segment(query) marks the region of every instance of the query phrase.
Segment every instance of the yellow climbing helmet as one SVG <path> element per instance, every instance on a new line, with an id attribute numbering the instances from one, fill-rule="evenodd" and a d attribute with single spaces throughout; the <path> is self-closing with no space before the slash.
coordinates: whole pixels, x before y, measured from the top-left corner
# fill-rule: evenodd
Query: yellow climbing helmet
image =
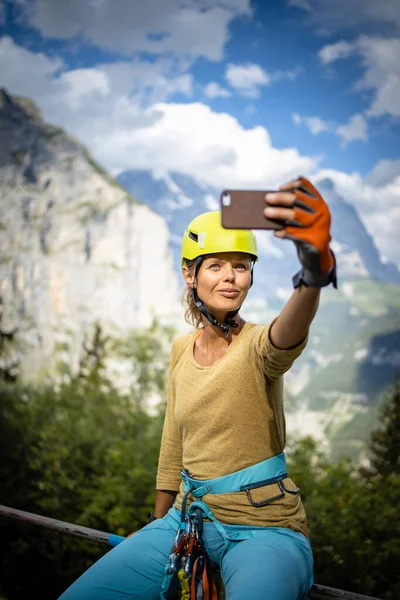
<path id="1" fill-rule="evenodd" d="M 247 253 L 253 256 L 256 261 L 258 258 L 258 254 L 256 240 L 254 233 L 250 230 L 246 230 L 226 229 L 221 226 L 221 211 L 210 211 L 199 215 L 189 224 L 184 234 L 182 244 L 182 267 L 185 260 L 192 260 L 202 255 L 226 252 L 240 252 Z"/>

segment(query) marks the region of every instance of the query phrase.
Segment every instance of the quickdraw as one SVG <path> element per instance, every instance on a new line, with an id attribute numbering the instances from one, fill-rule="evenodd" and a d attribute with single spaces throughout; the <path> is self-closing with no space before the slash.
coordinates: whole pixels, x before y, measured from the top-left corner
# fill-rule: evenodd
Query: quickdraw
<path id="1" fill-rule="evenodd" d="M 166 567 L 166 576 L 160 598 L 168 598 L 168 593 L 175 575 L 181 588 L 181 600 L 218 600 L 217 588 L 212 575 L 211 563 L 205 551 L 202 539 L 203 518 L 201 510 L 197 509 L 195 515 L 184 514 L 185 529 L 179 528 Z"/>

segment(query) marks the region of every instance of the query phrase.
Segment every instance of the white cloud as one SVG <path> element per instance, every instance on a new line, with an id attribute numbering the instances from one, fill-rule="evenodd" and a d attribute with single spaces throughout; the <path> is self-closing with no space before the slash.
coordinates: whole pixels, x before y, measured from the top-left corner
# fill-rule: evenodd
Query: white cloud
<path id="1" fill-rule="evenodd" d="M 360 114 L 355 114 L 349 120 L 348 124 L 339 126 L 336 131 L 337 135 L 342 139 L 344 145 L 347 145 L 348 142 L 356 140 L 367 141 L 368 139 L 368 124 L 365 118 Z"/>
<path id="2" fill-rule="evenodd" d="M 372 185 L 367 179 L 363 179 L 358 173 L 349 174 L 331 169 L 323 169 L 314 175 L 313 181 L 317 186 L 320 181 L 327 177 L 333 181 L 336 191 L 354 206 L 384 259 L 392 261 L 400 268 L 400 245 L 398 241 L 398 233 L 400 218 L 400 174 L 389 181 L 385 181 L 382 185 Z"/>
<path id="3" fill-rule="evenodd" d="M 346 146 L 349 142 L 357 140 L 366 141 L 368 140 L 368 123 L 362 114 L 356 114 L 352 116 L 347 124 L 336 126 L 332 123 L 324 120 L 317 116 L 313 116 L 309 117 L 303 116 L 298 113 L 292 113 L 292 121 L 297 125 L 304 125 L 314 136 L 324 132 L 333 132 L 341 138 L 344 146 Z"/>
<path id="4" fill-rule="evenodd" d="M 317 29 L 316 29 L 314 33 L 317 37 L 323 38 L 327 38 L 331 36 L 332 35 L 332 31 L 329 29 L 325 27 L 321 27 Z"/>
<path id="5" fill-rule="evenodd" d="M 232 93 L 228 90 L 222 87 L 219 83 L 215 82 L 211 82 L 206 85 L 204 92 L 205 96 L 212 99 L 218 97 L 230 97 Z"/>
<path id="6" fill-rule="evenodd" d="M 276 258 L 283 258 L 284 254 L 281 248 L 274 243 L 274 241 L 270 235 L 270 232 L 263 230 L 255 230 L 254 233 L 256 237 L 257 241 L 257 246 L 259 250 L 262 254 L 272 256 Z"/>
<path id="7" fill-rule="evenodd" d="M 58 63 L 8 43 L 8 59 L 19 64 L 18 81 L 14 81 L 13 74 L 6 69 L 1 69 L 5 74 L 3 85 L 11 92 L 32 97 L 38 104 L 46 119 L 61 125 L 86 144 L 101 163 L 115 173 L 127 168 L 139 168 L 177 170 L 186 173 L 217 187 L 228 185 L 274 185 L 288 180 L 300 173 L 308 173 L 316 167 L 317 159 L 300 155 L 296 148 L 277 149 L 273 147 L 267 130 L 263 127 L 243 128 L 235 118 L 227 114 L 214 112 L 206 105 L 199 103 L 184 104 L 159 102 L 144 109 L 135 97 L 129 97 L 123 84 L 124 78 L 130 73 L 126 66 L 119 64 L 114 72 L 112 66 L 82 71 L 78 69 L 56 74 Z M 54 77 L 49 80 L 51 71 Z"/>
<path id="8" fill-rule="evenodd" d="M 57 57 L 53 58 L 49 57 L 42 53 L 33 53 L 28 50 L 16 45 L 10 37 L 6 36 L 0 39 L 0 63 L 1 83 L 2 87 L 7 87 L 16 94 L 22 94 L 26 92 L 28 85 L 28 93 L 33 96 L 44 95 L 48 89 L 49 83 L 58 70 L 62 69 L 64 66 L 63 60 Z"/>
<path id="9" fill-rule="evenodd" d="M 377 117 L 385 114 L 389 114 L 398 117 L 400 116 L 400 38 L 385 39 L 381 38 L 370 38 L 362 35 L 357 42 L 357 48 L 362 57 L 362 60 L 365 72 L 362 78 L 356 82 L 355 87 L 358 90 L 371 89 L 376 92 L 371 104 L 367 112 L 367 116 Z"/>
<path id="10" fill-rule="evenodd" d="M 124 61 L 97 65 L 97 69 L 107 74 L 114 94 L 131 95 L 141 104 L 148 105 L 158 101 L 163 101 L 178 93 L 190 97 L 193 92 L 193 76 L 187 73 L 179 73 L 173 60 L 163 58 L 156 61 L 148 61 L 136 59 L 132 61 Z"/>
<path id="11" fill-rule="evenodd" d="M 323 120 L 318 116 L 314 116 L 308 117 L 302 116 L 298 113 L 292 113 L 292 120 L 296 125 L 300 125 L 304 124 L 310 131 L 313 135 L 317 135 L 323 132 L 331 131 L 331 127 L 328 122 Z"/>
<path id="12" fill-rule="evenodd" d="M 219 210 L 219 199 L 218 199 L 214 196 L 210 194 L 205 194 L 204 199 L 205 203 L 208 210 Z"/>
<path id="13" fill-rule="evenodd" d="M 300 172 L 308 172 L 316 166 L 316 160 L 309 157 L 302 157 L 294 147 L 280 150 L 273 148 L 267 131 L 260 126 L 245 130 L 232 115 L 214 112 L 207 106 L 200 103 L 184 104 L 160 103 L 148 110 L 145 114 L 150 118 L 153 111 L 162 116 L 151 127 L 126 130 L 110 131 L 107 140 L 107 145 L 100 145 L 97 149 L 97 155 L 105 165 L 112 166 L 146 168 L 162 165 L 168 170 L 178 170 L 193 175 L 214 187 L 237 186 L 275 185 L 279 182 L 288 180 Z"/>
<path id="14" fill-rule="evenodd" d="M 23 19 L 35 27 L 46 37 L 68 39 L 75 36 L 79 39 L 84 39 L 97 46 L 129 56 L 135 52 L 148 52 L 157 54 L 169 52 L 187 55 L 194 57 L 201 56 L 214 60 L 222 59 L 224 46 L 229 36 L 229 24 L 235 17 L 252 15 L 250 0 L 199 0 L 147 0 L 143 2 L 128 0 L 102 0 L 94 1 L 70 0 L 66 2 L 62 0 L 24 0 L 25 10 Z"/>
<path id="15" fill-rule="evenodd" d="M 58 79 L 57 83 L 59 94 L 63 96 L 63 100 L 72 112 L 77 112 L 85 108 L 88 102 L 94 98 L 98 99 L 103 96 L 104 97 L 110 95 L 110 88 L 107 74 L 95 68 L 87 69 L 78 69 L 62 73 Z"/>
<path id="16" fill-rule="evenodd" d="M 390 183 L 392 181 L 397 177 L 400 177 L 400 159 L 382 159 L 376 164 L 366 179 L 367 183 L 372 186 L 383 186 Z"/>
<path id="17" fill-rule="evenodd" d="M 345 41 L 340 41 L 335 43 L 324 46 L 318 53 L 318 55 L 322 63 L 326 65 L 337 60 L 346 58 L 350 55 L 354 48 L 353 44 L 349 43 Z"/>
<path id="18" fill-rule="evenodd" d="M 397 0 L 359 0 L 289 0 L 289 4 L 301 7 L 307 10 L 307 20 L 310 25 L 317 26 L 321 25 L 326 26 L 329 22 L 329 27 L 340 31 L 344 28 L 355 28 L 367 25 L 384 26 L 394 31 L 398 30 L 400 26 L 400 14 L 399 5 Z"/>
<path id="19" fill-rule="evenodd" d="M 11 38 L 5 37 L 0 40 L 0 71 L 2 75 L 2 85 L 15 94 L 24 94 L 36 98 L 47 111 L 48 118 L 55 119 L 62 106 L 67 105 L 68 110 L 78 113 L 78 105 L 87 103 L 90 99 L 98 105 L 104 105 L 109 102 L 131 115 L 133 106 L 147 105 L 160 101 L 165 101 L 171 96 L 178 93 L 190 97 L 193 90 L 193 80 L 191 74 L 179 73 L 173 60 L 164 58 L 156 61 L 134 60 L 100 64 L 96 68 L 67 70 L 61 59 L 48 57 L 41 53 L 35 53 L 15 44 Z M 127 99 L 131 94 L 134 99 L 127 108 Z M 118 120 L 123 121 L 124 117 L 122 112 Z M 91 119 L 96 119 L 96 114 L 91 114 Z M 111 106 L 110 111 L 114 110 Z"/>
<path id="20" fill-rule="evenodd" d="M 269 79 L 270 77 L 271 82 L 274 82 L 286 79 L 292 81 L 296 79 L 303 71 L 303 67 L 297 67 L 293 69 L 285 71 L 280 70 L 276 70 L 269 74 Z"/>
<path id="21" fill-rule="evenodd" d="M 242 65 L 240 65 L 229 63 L 226 70 L 225 76 L 229 84 L 243 95 L 255 98 L 259 96 L 260 91 L 259 88 L 270 84 L 271 80 L 270 76 L 259 65 L 249 63 Z"/>
<path id="22" fill-rule="evenodd" d="M 229 84 L 241 94 L 248 97 L 254 98 L 258 98 L 260 94 L 260 88 L 282 80 L 287 80 L 294 81 L 303 70 L 300 66 L 291 70 L 283 71 L 278 69 L 268 74 L 260 65 L 249 63 L 240 65 L 229 63 L 226 70 L 225 77 Z"/>
<path id="23" fill-rule="evenodd" d="M 246 106 L 245 111 L 244 111 L 247 116 L 250 116 L 256 113 L 256 108 L 254 104 L 250 104 Z"/>
<path id="24" fill-rule="evenodd" d="M 289 7 L 290 6 L 294 6 L 302 9 L 306 11 L 310 11 L 311 10 L 311 6 L 308 0 L 288 0 Z"/>
<path id="25" fill-rule="evenodd" d="M 324 64 L 328 64 L 340 59 L 346 58 L 352 54 L 356 54 L 361 57 L 361 64 L 364 69 L 363 76 L 354 83 L 354 91 L 367 90 L 373 90 L 374 94 L 370 105 L 366 112 L 367 117 L 376 117 L 388 114 L 396 117 L 400 116 L 400 64 L 398 57 L 400 56 L 400 38 L 385 39 L 380 37 L 361 36 L 352 43 L 342 41 L 332 45 L 328 45 L 321 49 L 319 53 L 320 60 Z"/>

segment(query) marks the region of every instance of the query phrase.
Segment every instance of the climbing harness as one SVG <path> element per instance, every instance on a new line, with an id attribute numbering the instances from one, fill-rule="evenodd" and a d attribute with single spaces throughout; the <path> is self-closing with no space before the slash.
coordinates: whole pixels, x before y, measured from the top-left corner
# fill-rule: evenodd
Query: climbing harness
<path id="1" fill-rule="evenodd" d="M 210 508 L 201 498 L 207 494 L 221 494 L 245 491 L 251 505 L 261 507 L 283 497 L 285 493 L 298 494 L 299 490 L 296 486 L 294 490 L 287 489 L 283 482 L 287 475 L 285 455 L 282 453 L 266 460 L 236 472 L 221 477 L 208 480 L 197 480 L 189 476 L 188 470 L 184 468 L 181 472 L 184 494 L 181 510 L 180 523 L 166 567 L 160 598 L 166 600 L 173 580 L 176 575 L 182 590 L 182 600 L 217 600 L 217 592 L 215 583 L 212 576 L 212 564 L 207 555 L 202 538 L 203 526 L 203 519 L 206 518 L 213 522 L 223 539 L 226 550 L 231 542 L 246 539 L 255 535 L 251 530 L 246 530 L 240 533 L 228 535 L 222 523 L 215 518 Z M 251 490 L 274 483 L 278 485 L 280 493 L 263 501 L 255 502 L 251 496 Z M 196 499 L 186 508 L 189 495 Z"/>

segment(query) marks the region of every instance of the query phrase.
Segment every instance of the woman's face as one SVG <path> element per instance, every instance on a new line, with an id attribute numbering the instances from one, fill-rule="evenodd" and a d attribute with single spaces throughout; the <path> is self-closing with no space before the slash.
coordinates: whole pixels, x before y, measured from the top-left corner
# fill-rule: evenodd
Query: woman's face
<path id="1" fill-rule="evenodd" d="M 185 275 L 186 283 L 192 287 L 195 282 L 197 292 L 199 297 L 215 317 L 219 320 L 225 318 L 227 312 L 233 311 L 242 305 L 247 295 L 250 286 L 252 261 L 250 255 L 243 253 L 229 252 L 227 253 L 218 253 L 214 255 L 208 255 L 204 260 L 197 275 L 196 281 L 194 281 L 194 273 L 187 279 Z"/>

